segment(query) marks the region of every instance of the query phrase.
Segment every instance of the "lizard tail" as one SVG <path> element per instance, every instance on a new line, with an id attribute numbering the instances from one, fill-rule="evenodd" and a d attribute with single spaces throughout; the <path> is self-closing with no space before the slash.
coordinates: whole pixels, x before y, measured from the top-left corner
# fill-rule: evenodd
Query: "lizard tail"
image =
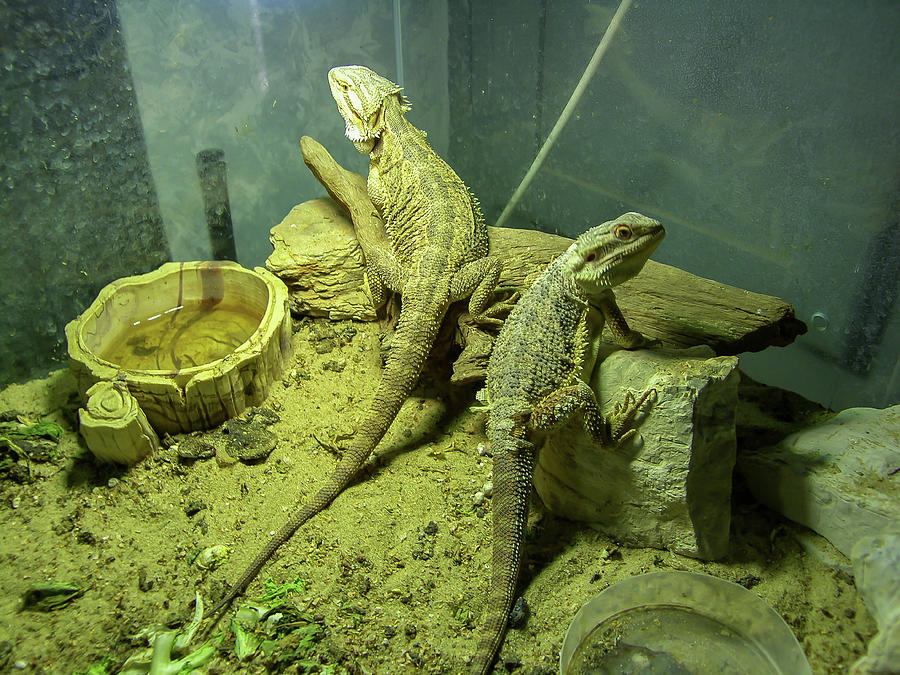
<path id="1" fill-rule="evenodd" d="M 238 595 L 242 594 L 277 549 L 289 540 L 299 527 L 330 504 L 352 480 L 384 435 L 417 381 L 438 331 L 445 308 L 434 316 L 425 316 L 423 311 L 401 312 L 394 336 L 394 347 L 390 352 L 379 384 L 373 399 L 350 446 L 324 486 L 319 489 L 310 501 L 301 506 L 268 542 L 216 606 L 207 613 L 207 618 L 220 616 Z"/>
<path id="2" fill-rule="evenodd" d="M 489 429 L 491 446 L 494 457 L 493 470 L 494 491 L 492 501 L 493 533 L 492 577 L 482 633 L 471 669 L 472 675 L 485 675 L 489 673 L 505 637 L 510 613 L 513 606 L 522 557 L 532 481 L 533 459 L 533 445 L 505 430 Z"/>

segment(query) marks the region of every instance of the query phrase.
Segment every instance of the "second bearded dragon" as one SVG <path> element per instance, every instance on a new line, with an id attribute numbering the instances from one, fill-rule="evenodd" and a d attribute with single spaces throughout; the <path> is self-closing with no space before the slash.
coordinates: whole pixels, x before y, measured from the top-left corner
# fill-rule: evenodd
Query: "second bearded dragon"
<path id="1" fill-rule="evenodd" d="M 630 393 L 607 420 L 602 416 L 589 383 L 596 360 L 600 333 L 605 322 L 620 345 L 630 349 L 648 344 L 646 338 L 629 328 L 616 303 L 612 288 L 636 275 L 666 234 L 661 223 L 637 213 L 628 213 L 585 231 L 561 257 L 556 258 L 517 303 L 500 332 L 487 370 L 486 401 L 489 411 L 487 430 L 493 457 L 493 523 L 494 531 L 492 575 L 481 639 L 470 670 L 475 675 L 488 674 L 503 641 L 519 575 L 531 489 L 536 435 L 551 431 L 580 411 L 585 427 L 600 444 L 621 444 L 636 433 L 632 426 L 635 415 L 646 402 L 655 400 L 655 390 L 651 389 L 636 397 Z"/>

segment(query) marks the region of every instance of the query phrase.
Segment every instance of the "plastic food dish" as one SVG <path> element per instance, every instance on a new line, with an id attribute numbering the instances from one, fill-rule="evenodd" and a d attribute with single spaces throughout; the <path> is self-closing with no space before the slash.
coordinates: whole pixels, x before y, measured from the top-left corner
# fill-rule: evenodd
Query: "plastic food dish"
<path id="1" fill-rule="evenodd" d="M 753 675 L 811 675 L 810 666 L 795 636 L 781 617 L 757 595 L 736 584 L 703 574 L 673 571 L 645 574 L 614 584 L 584 605 L 575 616 L 565 637 L 560 658 L 561 675 L 629 673 L 679 675 L 716 672 Z"/>

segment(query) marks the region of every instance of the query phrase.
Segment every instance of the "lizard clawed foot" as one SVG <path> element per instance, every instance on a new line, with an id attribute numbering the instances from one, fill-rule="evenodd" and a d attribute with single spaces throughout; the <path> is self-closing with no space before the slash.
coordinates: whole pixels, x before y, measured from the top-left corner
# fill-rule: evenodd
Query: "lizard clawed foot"
<path id="1" fill-rule="evenodd" d="M 615 403 L 613 414 L 608 418 L 609 432 L 610 439 L 616 444 L 620 445 L 629 441 L 638 433 L 632 425 L 641 408 L 649 401 L 649 406 L 655 404 L 658 399 L 656 388 L 650 388 L 643 393 L 637 400 L 632 392 L 627 392 L 624 401 Z"/>
<path id="2" fill-rule="evenodd" d="M 628 350 L 645 349 L 653 348 L 662 346 L 662 342 L 658 339 L 654 338 L 649 338 L 637 331 L 632 331 L 623 344 L 624 348 Z"/>
<path id="3" fill-rule="evenodd" d="M 315 433 L 312 433 L 312 437 L 319 445 L 322 449 L 331 454 L 340 457 L 343 455 L 343 449 L 340 442 L 353 438 L 354 434 L 352 433 L 339 433 L 334 435 L 333 437 L 324 439 Z"/>
<path id="4" fill-rule="evenodd" d="M 497 300 L 490 306 L 485 309 L 477 315 L 472 315 L 472 319 L 479 325 L 494 326 L 501 326 L 518 301 L 521 296 L 520 292 L 515 290 L 507 297 Z"/>

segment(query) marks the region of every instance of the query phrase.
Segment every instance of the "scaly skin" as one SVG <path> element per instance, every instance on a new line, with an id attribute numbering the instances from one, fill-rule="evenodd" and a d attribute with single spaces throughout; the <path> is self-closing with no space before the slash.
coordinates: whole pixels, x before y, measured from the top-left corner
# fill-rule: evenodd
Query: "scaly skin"
<path id="1" fill-rule="evenodd" d="M 616 304 L 612 288 L 637 274 L 665 234 L 662 224 L 639 214 L 629 213 L 588 230 L 542 274 L 516 305 L 500 331 L 487 371 L 486 396 L 489 409 L 487 432 L 494 459 L 492 503 L 494 534 L 491 587 L 487 603 L 483 632 L 470 672 L 483 675 L 489 672 L 504 638 L 515 595 L 528 512 L 536 435 L 555 428 L 580 411 L 586 428 L 598 442 L 605 445 L 623 443 L 636 433 L 631 426 L 637 412 L 646 401 L 655 401 L 655 389 L 636 397 L 629 393 L 610 418 L 604 420 L 588 382 L 596 360 L 599 333 L 606 321 L 622 347 L 633 348 L 648 344 L 641 334 L 629 329 Z"/>
<path id="2" fill-rule="evenodd" d="M 383 437 L 419 377 L 449 304 L 469 296 L 469 311 L 478 322 L 500 324 L 500 320 L 486 314 L 487 301 L 500 275 L 500 260 L 488 256 L 488 233 L 477 204 L 457 174 L 432 150 L 423 133 L 404 118 L 410 107 L 398 86 L 363 66 L 335 67 L 327 74 L 331 92 L 346 123 L 346 134 L 360 152 L 370 156 L 367 192 L 383 218 L 391 248 L 373 248 L 372 238 L 360 239 L 367 262 L 366 281 L 377 307 L 384 299 L 386 289 L 402 294 L 402 306 L 392 344 L 376 393 L 347 451 L 324 486 L 296 512 L 261 551 L 209 616 L 218 615 L 248 586 L 274 552 L 307 520 L 324 509 L 350 482 Z"/>

